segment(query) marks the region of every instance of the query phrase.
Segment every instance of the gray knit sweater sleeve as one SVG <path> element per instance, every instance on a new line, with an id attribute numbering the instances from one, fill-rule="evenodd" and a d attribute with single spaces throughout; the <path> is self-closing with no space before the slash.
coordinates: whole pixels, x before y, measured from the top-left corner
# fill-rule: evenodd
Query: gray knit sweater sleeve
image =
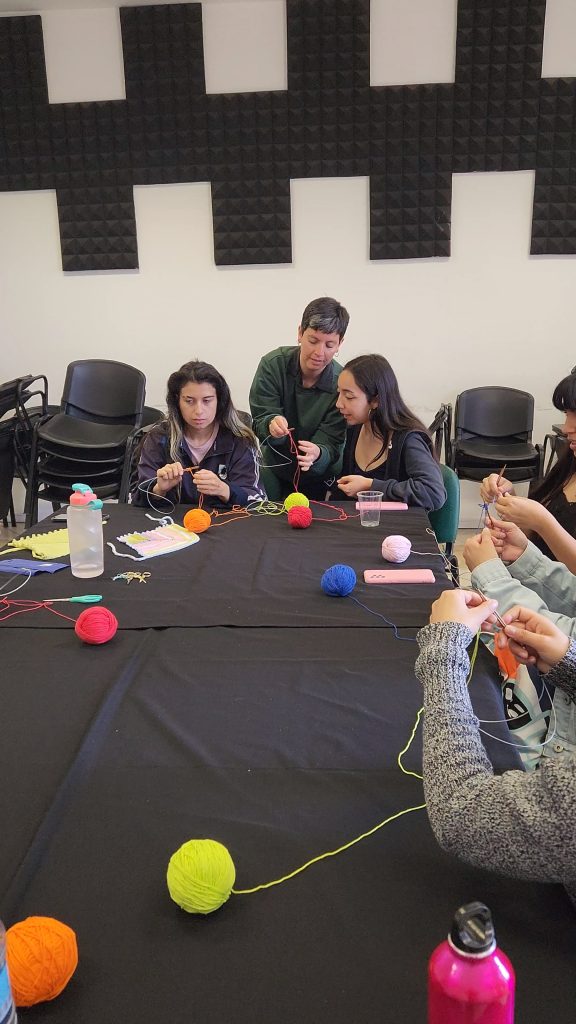
<path id="1" fill-rule="evenodd" d="M 466 648 L 473 638 L 469 628 L 461 624 L 444 622 L 428 625 L 417 634 L 421 652 L 416 663 L 416 672 L 424 686 L 424 738 L 423 771 L 428 814 L 436 837 L 443 848 L 478 866 L 529 879 L 563 883 L 576 903 L 576 830 L 573 825 L 576 812 L 576 758 L 554 759 L 530 774 L 515 770 L 496 777 L 481 740 L 478 721 L 472 709 L 467 684 L 469 660 Z M 566 656 L 548 677 L 565 688 L 574 690 L 576 675 L 576 644 L 573 640 Z"/>

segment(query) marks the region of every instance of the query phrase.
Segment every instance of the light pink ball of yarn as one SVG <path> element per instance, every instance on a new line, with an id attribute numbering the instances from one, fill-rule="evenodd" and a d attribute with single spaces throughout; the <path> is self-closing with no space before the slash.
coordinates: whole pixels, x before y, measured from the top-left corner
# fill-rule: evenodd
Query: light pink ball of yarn
<path id="1" fill-rule="evenodd" d="M 393 535 L 385 538 L 382 543 L 382 557 L 388 561 L 399 563 L 405 561 L 409 556 L 411 549 L 411 543 L 409 539 L 401 535 Z"/>

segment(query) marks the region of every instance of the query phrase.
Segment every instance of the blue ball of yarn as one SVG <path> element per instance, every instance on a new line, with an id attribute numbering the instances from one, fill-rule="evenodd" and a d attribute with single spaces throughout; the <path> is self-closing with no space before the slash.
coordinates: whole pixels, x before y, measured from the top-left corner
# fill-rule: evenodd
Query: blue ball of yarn
<path id="1" fill-rule="evenodd" d="M 335 564 L 327 569 L 323 574 L 321 581 L 322 590 L 329 596 L 346 597 L 352 592 L 356 584 L 357 580 L 356 574 L 353 568 L 344 564 Z"/>

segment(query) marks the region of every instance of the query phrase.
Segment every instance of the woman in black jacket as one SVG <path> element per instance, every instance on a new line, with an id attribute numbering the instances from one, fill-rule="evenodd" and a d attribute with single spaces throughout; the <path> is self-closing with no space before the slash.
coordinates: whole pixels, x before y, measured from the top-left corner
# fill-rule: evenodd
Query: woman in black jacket
<path id="1" fill-rule="evenodd" d="M 357 357 L 346 364 L 339 377 L 337 407 L 345 419 L 348 427 L 343 459 L 343 474 L 337 481 L 338 490 L 332 492 L 332 498 L 339 500 L 354 498 L 360 490 L 375 490 L 383 492 L 383 501 L 399 501 L 431 511 L 439 508 L 445 503 L 446 495 L 439 465 L 434 457 L 431 438 L 424 425 L 407 407 L 400 394 L 396 377 L 388 361 L 381 355 L 374 354 Z"/>
<path id="2" fill-rule="evenodd" d="M 232 402 L 228 385 L 220 373 L 210 364 L 191 360 L 169 376 L 167 387 L 167 417 L 149 432 L 143 445 L 138 468 L 138 484 L 132 495 L 133 503 L 141 505 L 149 504 L 149 495 L 169 498 L 170 502 L 197 505 L 202 496 L 205 507 L 243 505 L 267 497 L 259 479 L 259 445 L 253 431 L 241 421 Z"/>

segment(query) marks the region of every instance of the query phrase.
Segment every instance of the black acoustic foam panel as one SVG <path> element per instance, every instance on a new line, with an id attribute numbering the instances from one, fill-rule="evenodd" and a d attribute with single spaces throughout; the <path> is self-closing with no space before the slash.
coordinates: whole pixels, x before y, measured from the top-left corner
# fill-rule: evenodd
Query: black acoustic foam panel
<path id="1" fill-rule="evenodd" d="M 64 270 L 111 270 L 138 267 L 133 185 L 201 181 L 211 182 L 215 262 L 220 265 L 286 263 L 291 261 L 290 178 L 367 175 L 370 181 L 370 257 L 375 260 L 449 256 L 452 172 L 536 170 L 531 252 L 535 254 L 576 254 L 576 80 L 540 77 L 546 0 L 459 0 L 454 84 L 370 87 L 370 0 L 287 0 L 288 90 L 214 95 L 205 94 L 201 3 L 120 8 L 127 100 L 49 104 L 40 17 L 0 18 L 0 190 L 56 189 Z"/>

